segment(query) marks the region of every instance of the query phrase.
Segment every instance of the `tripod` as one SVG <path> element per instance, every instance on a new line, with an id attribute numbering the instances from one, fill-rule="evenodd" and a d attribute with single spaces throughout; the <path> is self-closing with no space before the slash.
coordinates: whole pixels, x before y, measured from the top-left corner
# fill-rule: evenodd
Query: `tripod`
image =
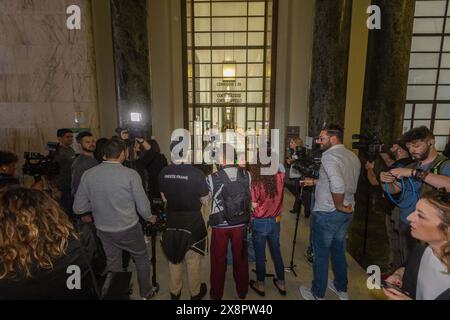
<path id="1" fill-rule="evenodd" d="M 159 289 L 159 285 L 156 280 L 156 253 L 157 229 L 155 225 L 153 225 L 151 231 L 151 247 L 152 255 L 151 259 L 152 267 L 152 284 L 155 294 L 158 293 Z"/>
<path id="2" fill-rule="evenodd" d="M 302 183 L 300 189 L 296 196 L 299 204 L 297 209 L 296 216 L 296 222 L 294 236 L 293 240 L 293 244 L 290 263 L 289 267 L 285 267 L 285 271 L 290 272 L 292 272 L 297 278 L 297 275 L 295 271 L 296 265 L 294 265 L 294 256 L 296 244 L 298 225 L 300 218 L 301 209 L 302 205 L 302 198 L 304 186 Z M 298 182 L 300 181 L 299 179 Z"/>

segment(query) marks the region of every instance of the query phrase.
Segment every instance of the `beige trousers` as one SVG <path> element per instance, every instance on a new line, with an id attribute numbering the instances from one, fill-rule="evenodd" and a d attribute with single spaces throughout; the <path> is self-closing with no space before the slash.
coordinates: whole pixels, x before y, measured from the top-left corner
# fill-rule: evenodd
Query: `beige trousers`
<path id="1" fill-rule="evenodd" d="M 202 255 L 194 251 L 190 250 L 186 253 L 184 261 L 178 264 L 173 264 L 169 262 L 170 293 L 175 295 L 179 295 L 181 291 L 182 287 L 182 283 L 184 267 L 186 264 L 187 270 L 188 280 L 191 297 L 200 294 L 201 278 L 201 263 Z"/>

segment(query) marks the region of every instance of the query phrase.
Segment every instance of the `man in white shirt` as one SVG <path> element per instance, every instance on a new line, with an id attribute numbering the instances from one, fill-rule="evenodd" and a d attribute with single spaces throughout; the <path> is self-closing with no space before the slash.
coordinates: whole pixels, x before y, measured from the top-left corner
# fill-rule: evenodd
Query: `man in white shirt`
<path id="1" fill-rule="evenodd" d="M 347 275 L 347 266 L 345 254 L 345 237 L 351 221 L 355 203 L 354 195 L 357 188 L 361 165 L 358 157 L 343 146 L 343 129 L 338 126 L 330 125 L 321 131 L 320 135 L 316 141 L 323 152 L 319 180 L 305 179 L 305 185 L 316 185 L 312 225 L 312 242 L 314 254 L 314 260 L 313 269 L 314 277 L 311 288 L 301 286 L 300 291 L 303 298 L 309 300 L 324 299 L 327 287 L 338 295 L 341 300 L 348 300 L 347 287 L 348 282 Z M 328 267 L 330 254 L 335 277 L 334 281 L 328 281 Z"/>

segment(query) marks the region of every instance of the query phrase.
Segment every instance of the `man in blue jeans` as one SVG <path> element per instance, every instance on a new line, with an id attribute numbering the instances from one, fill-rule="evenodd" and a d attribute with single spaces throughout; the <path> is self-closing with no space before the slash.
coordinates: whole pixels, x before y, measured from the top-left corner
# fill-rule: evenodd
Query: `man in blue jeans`
<path id="1" fill-rule="evenodd" d="M 348 300 L 347 285 L 348 284 L 345 242 L 345 237 L 349 226 L 352 220 L 353 209 L 355 202 L 354 196 L 357 188 L 361 165 L 357 156 L 343 146 L 343 129 L 338 126 L 330 125 L 321 131 L 320 135 L 316 141 L 323 152 L 319 180 L 305 179 L 304 184 L 308 186 L 316 185 L 315 196 L 315 203 L 312 218 L 312 243 L 314 255 L 312 288 L 300 286 L 300 292 L 302 297 L 307 300 L 319 300 L 324 299 L 327 287 L 339 296 L 340 300 Z M 334 281 L 328 281 L 328 267 L 330 255 L 335 278 Z"/>

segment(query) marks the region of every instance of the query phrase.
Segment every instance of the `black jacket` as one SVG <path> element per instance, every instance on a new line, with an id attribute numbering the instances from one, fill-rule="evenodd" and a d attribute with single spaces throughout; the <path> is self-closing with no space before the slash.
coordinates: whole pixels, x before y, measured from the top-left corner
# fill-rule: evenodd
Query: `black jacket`
<path id="1" fill-rule="evenodd" d="M 402 289 L 410 293 L 411 298 L 416 299 L 416 291 L 421 260 L 427 246 L 422 245 L 418 245 L 411 253 L 408 258 L 405 268 L 405 272 L 403 278 L 403 285 Z M 439 296 L 434 300 L 450 300 L 450 288 L 445 291 Z"/>
<path id="2" fill-rule="evenodd" d="M 159 174 L 163 168 L 167 166 L 168 164 L 166 157 L 161 153 L 156 152 L 151 149 L 144 152 L 141 157 L 137 161 L 137 169 L 139 173 L 145 170 L 146 179 L 146 183 L 145 187 L 147 188 L 149 196 L 153 199 L 160 198 L 160 193 L 158 185 L 158 180 Z"/>
<path id="3" fill-rule="evenodd" d="M 53 268 L 49 270 L 40 269 L 36 266 L 32 267 L 32 278 L 26 278 L 19 276 L 12 278 L 0 279 L 0 300 L 86 300 L 99 299 L 98 290 L 96 282 L 92 271 L 87 259 L 83 248 L 79 240 L 71 239 L 66 250 L 66 254 L 53 262 Z M 67 285 L 69 277 L 75 274 L 74 272 L 68 273 L 68 266 L 78 266 L 80 269 L 80 279 L 81 289 L 68 290 Z"/>
<path id="4" fill-rule="evenodd" d="M 167 228 L 162 235 L 162 248 L 168 260 L 174 264 L 182 262 L 187 251 L 192 250 L 200 254 L 205 255 L 206 247 L 207 231 L 206 226 L 200 211 L 196 212 L 171 212 L 167 214 Z"/>
<path id="5" fill-rule="evenodd" d="M 19 185 L 20 183 L 18 179 L 14 177 L 2 174 L 0 174 L 0 189 L 4 187 L 15 185 Z"/>

